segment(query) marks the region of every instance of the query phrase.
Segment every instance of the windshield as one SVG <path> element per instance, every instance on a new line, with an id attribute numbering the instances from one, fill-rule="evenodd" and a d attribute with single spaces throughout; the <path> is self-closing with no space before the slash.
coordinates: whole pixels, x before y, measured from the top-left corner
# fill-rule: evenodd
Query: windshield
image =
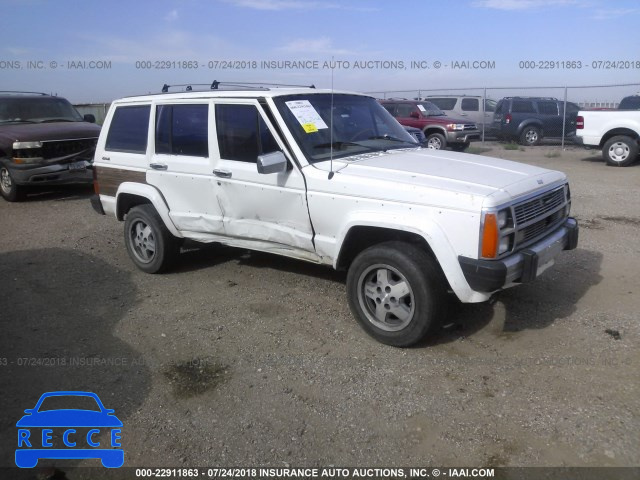
<path id="1" fill-rule="evenodd" d="M 441 110 L 438 106 L 433 103 L 429 101 L 422 102 L 417 102 L 417 106 L 423 116 L 444 116 L 447 114 Z"/>
<path id="2" fill-rule="evenodd" d="M 38 410 L 39 412 L 48 411 L 72 409 L 94 411 L 102 411 L 94 398 L 86 395 L 57 395 L 44 398 Z"/>
<path id="3" fill-rule="evenodd" d="M 13 98 L 6 98 L 0 99 L 0 123 L 29 123 L 60 122 L 69 121 L 76 122 L 83 121 L 83 118 L 66 99 L 53 97 L 31 98 L 17 97 Z"/>
<path id="4" fill-rule="evenodd" d="M 419 147 L 417 143 L 393 117 L 373 98 L 363 96 L 343 94 L 332 94 L 300 94 L 273 98 L 277 107 L 289 129 L 297 141 L 310 163 L 328 160 L 332 157 L 336 159 L 364 153 L 384 151 L 401 148 Z"/>

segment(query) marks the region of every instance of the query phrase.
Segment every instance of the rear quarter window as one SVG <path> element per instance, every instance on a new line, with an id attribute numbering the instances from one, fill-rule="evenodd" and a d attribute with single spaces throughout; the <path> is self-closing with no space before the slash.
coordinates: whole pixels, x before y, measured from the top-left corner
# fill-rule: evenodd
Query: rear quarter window
<path id="1" fill-rule="evenodd" d="M 105 147 L 109 151 L 117 151 L 135 153 L 146 153 L 148 131 L 150 112 L 150 105 L 143 106 L 127 106 L 117 107 L 111 121 Z"/>

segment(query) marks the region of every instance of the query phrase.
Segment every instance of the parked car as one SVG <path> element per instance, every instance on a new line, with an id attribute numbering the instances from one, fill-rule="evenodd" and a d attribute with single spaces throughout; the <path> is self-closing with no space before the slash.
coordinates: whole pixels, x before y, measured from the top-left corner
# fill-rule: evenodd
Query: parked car
<path id="1" fill-rule="evenodd" d="M 422 145 L 426 144 L 426 138 L 424 134 L 420 129 L 413 127 L 404 126 L 404 128 L 416 141 L 418 144 Z"/>
<path id="2" fill-rule="evenodd" d="M 224 244 L 282 255 L 347 270 L 347 295 L 351 310 L 364 329 L 377 340 L 393 346 L 409 346 L 421 340 L 445 315 L 447 292 L 451 291 L 463 302 L 486 302 L 497 290 L 532 281 L 546 270 L 563 251 L 577 247 L 578 225 L 570 215 L 571 198 L 567 178 L 563 173 L 494 158 L 421 148 L 401 126 L 374 98 L 359 94 L 309 88 L 276 88 L 249 90 L 209 90 L 131 97 L 112 102 L 96 148 L 94 210 L 124 222 L 124 242 L 132 262 L 148 274 L 164 271 L 176 260 L 183 239 Z"/>
<path id="3" fill-rule="evenodd" d="M 577 135 L 574 142 L 585 147 L 601 149 L 604 160 L 611 166 L 628 166 L 637 161 L 640 149 L 640 111 L 621 109 L 610 111 L 580 111 L 577 117 Z"/>
<path id="4" fill-rule="evenodd" d="M 66 99 L 41 93 L 19 92 L 0 92 L 0 193 L 6 201 L 16 201 L 22 199 L 28 187 L 38 185 L 53 185 L 77 183 L 91 183 L 92 177 L 90 169 L 100 127 L 94 124 L 95 118 L 91 115 L 81 116 Z"/>
<path id="5" fill-rule="evenodd" d="M 483 127 L 486 134 L 490 134 L 493 124 L 493 118 L 497 102 L 492 99 L 486 98 L 484 102 L 484 111 L 482 107 L 483 96 L 449 95 L 430 95 L 422 99 L 428 101 L 434 104 L 449 116 L 464 118 L 468 121 L 476 123 L 481 131 Z"/>
<path id="6" fill-rule="evenodd" d="M 464 151 L 469 145 L 471 140 L 479 139 L 480 133 L 476 124 L 467 120 L 449 117 L 433 103 L 426 101 L 421 101 L 401 99 L 379 100 L 383 107 L 390 113 L 403 125 L 421 129 L 425 133 L 427 147 L 434 149 L 442 149 L 449 147 L 456 151 Z"/>
<path id="7" fill-rule="evenodd" d="M 523 145 L 531 146 L 539 144 L 545 137 L 562 138 L 563 124 L 564 101 L 549 97 L 505 97 L 498 102 L 494 116 L 493 130 L 499 138 L 518 141 Z M 565 121 L 565 137 L 574 137 L 576 129 L 575 120 L 580 108 L 577 104 L 567 101 L 567 111 Z"/>

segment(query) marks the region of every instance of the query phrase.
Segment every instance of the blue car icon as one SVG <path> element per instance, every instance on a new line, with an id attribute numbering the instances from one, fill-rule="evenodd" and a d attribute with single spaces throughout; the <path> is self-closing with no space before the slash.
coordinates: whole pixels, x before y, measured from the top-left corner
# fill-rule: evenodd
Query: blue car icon
<path id="1" fill-rule="evenodd" d="M 120 445 L 122 423 L 114 414 L 114 410 L 106 409 L 95 393 L 78 391 L 47 392 L 41 396 L 34 408 L 25 410 L 26 415 L 17 422 L 18 432 L 18 447 L 15 452 L 16 466 L 23 468 L 34 468 L 40 459 L 100 459 L 105 468 L 120 468 L 124 462 L 124 452 Z M 102 432 L 109 430 L 109 445 L 101 445 L 98 437 Z M 82 408 L 67 408 L 69 403 L 82 406 Z M 65 408 L 51 408 L 62 404 Z M 54 446 L 54 429 L 57 435 Z"/>

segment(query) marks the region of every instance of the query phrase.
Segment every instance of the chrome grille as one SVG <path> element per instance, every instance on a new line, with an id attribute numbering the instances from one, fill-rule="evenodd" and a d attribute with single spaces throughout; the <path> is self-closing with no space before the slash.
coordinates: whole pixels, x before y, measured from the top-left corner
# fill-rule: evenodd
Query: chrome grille
<path id="1" fill-rule="evenodd" d="M 474 124 L 464 124 L 464 130 L 476 130 L 477 128 L 478 127 Z"/>
<path id="2" fill-rule="evenodd" d="M 84 152 L 86 153 L 86 157 L 88 158 L 93 156 L 93 151 L 97 142 L 97 138 L 92 138 L 88 139 L 69 140 L 55 141 L 48 141 L 42 142 L 42 156 L 46 159 L 54 159 Z"/>
<path id="3" fill-rule="evenodd" d="M 565 201 L 564 188 L 562 187 L 544 195 L 514 206 L 514 209 L 516 224 L 521 226 L 537 218 L 555 210 L 557 208 L 564 204 Z"/>

